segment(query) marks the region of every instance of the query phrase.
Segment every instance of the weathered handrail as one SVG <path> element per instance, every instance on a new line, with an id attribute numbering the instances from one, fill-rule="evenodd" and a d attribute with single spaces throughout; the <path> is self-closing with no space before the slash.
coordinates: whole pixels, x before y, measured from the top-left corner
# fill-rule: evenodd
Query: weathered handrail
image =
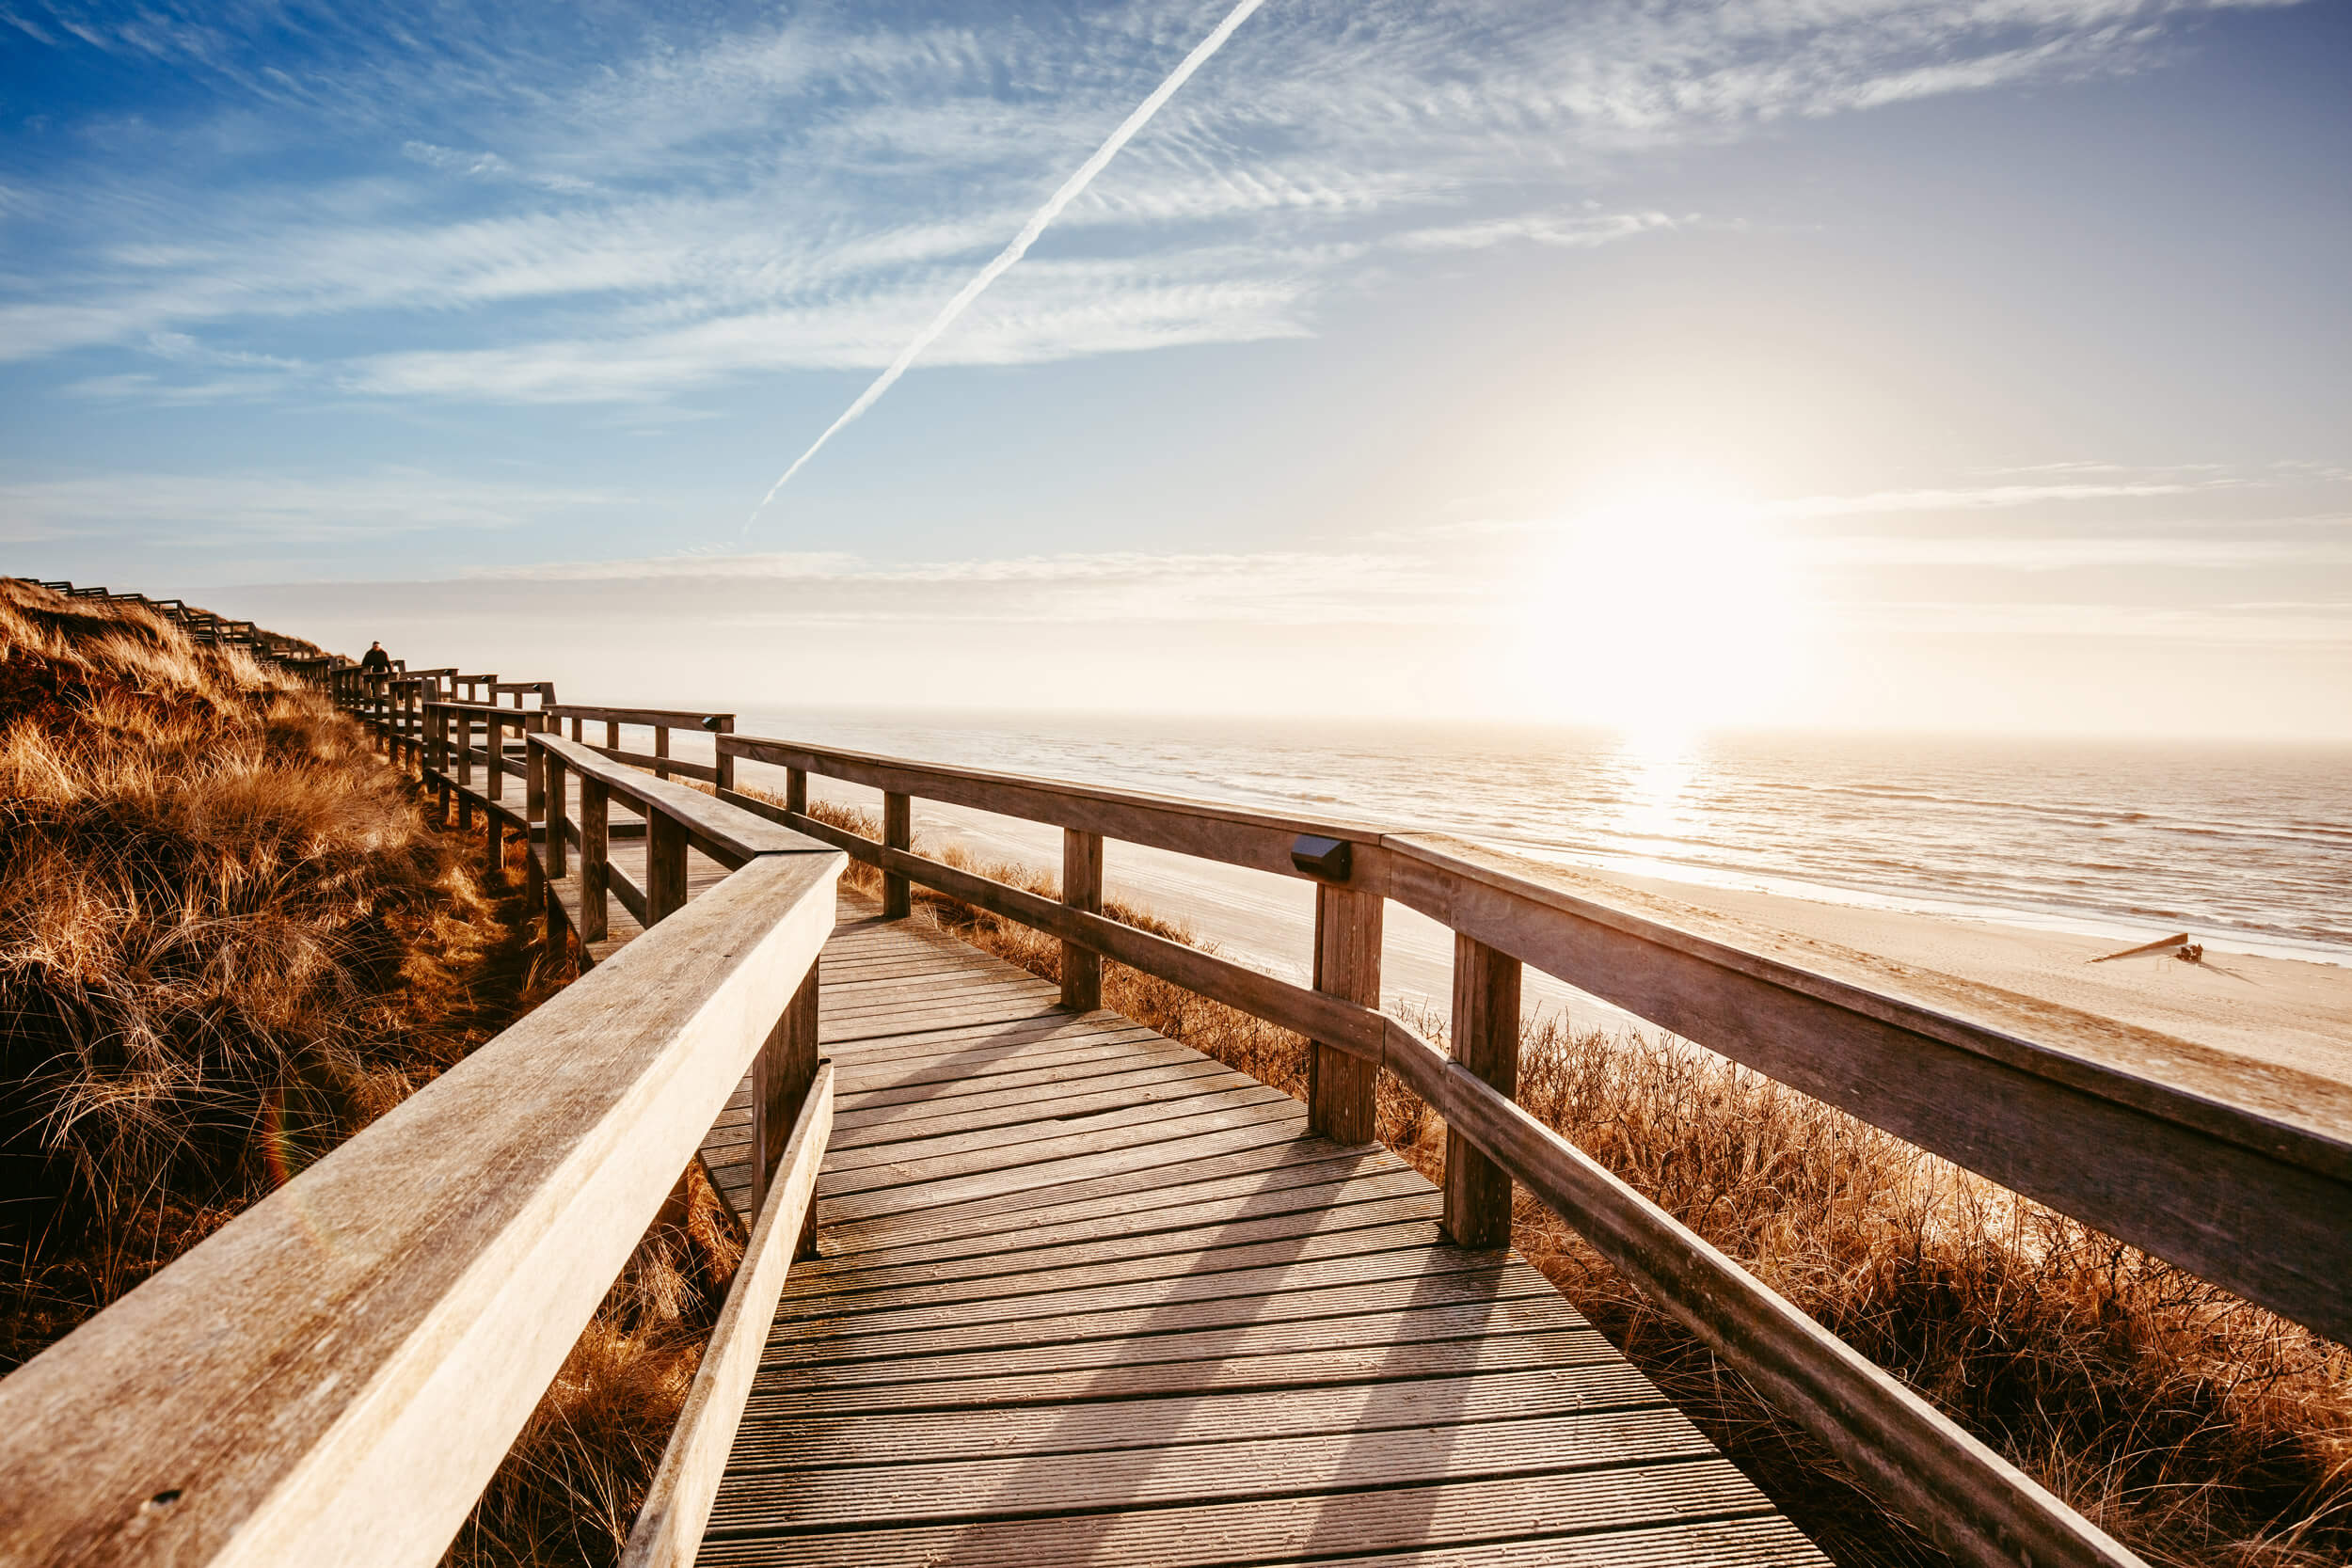
<path id="1" fill-rule="evenodd" d="M 10 1561 L 421 1564 L 438 1558 L 755 1056 L 816 1048 L 785 1026 L 813 1022 L 813 965 L 832 928 L 840 856 L 824 852 L 761 855 L 0 1384 L 0 1558 Z"/>
<path id="2" fill-rule="evenodd" d="M 1966 1561 L 2120 1563 L 2137 1560 L 1919 1399 L 1514 1104 L 1520 964 L 1536 967 L 2340 1338 L 2351 1338 L 2352 1092 L 2315 1079 L 2293 1085 L 2162 1036 L 1953 981 L 1924 982 L 1864 956 L 1796 942 L 1759 951 L 1751 934 L 1709 930 L 1597 896 L 1566 873 L 1438 836 L 1322 823 L 1157 795 L 942 767 L 754 736 L 724 736 L 718 752 L 787 768 L 785 806 L 723 789 L 721 798 L 831 843 L 885 872 L 885 901 L 903 912 L 906 885 L 915 882 L 1061 938 L 1066 953 L 1110 957 L 1297 1031 L 1311 1039 L 1310 1114 L 1335 1134 L 1368 1124 L 1374 1069 L 1396 1070 L 1449 1124 L 1446 1228 L 1473 1244 L 1507 1238 L 1511 1180 L 1534 1191 L 1695 1334 L 1817 1434 L 1883 1497 Z M 1104 919 L 1098 911 L 1104 835 L 1302 878 L 1318 885 L 1316 985 L 1304 988 Z M 910 803 L 916 795 L 1063 827 L 1065 895 L 1057 902 L 912 853 Z M 1454 1059 L 1376 1008 L 1380 897 L 1395 898 L 1455 930 Z M 807 815 L 809 772 L 883 790 L 882 839 L 867 841 Z"/>
<path id="3" fill-rule="evenodd" d="M 605 741 L 597 750 L 608 758 L 653 771 L 657 777 L 686 776 L 730 788 L 734 782 L 731 758 L 722 752 L 712 765 L 676 759 L 671 756 L 672 731 L 685 729 L 724 735 L 734 731 L 734 714 L 709 711 L 557 704 L 550 699 L 543 703 L 541 710 L 554 726 L 568 722 L 570 740 L 584 744 L 583 725 L 599 721 L 605 726 Z M 648 754 L 622 749 L 620 728 L 624 724 L 652 729 L 654 751 Z"/>

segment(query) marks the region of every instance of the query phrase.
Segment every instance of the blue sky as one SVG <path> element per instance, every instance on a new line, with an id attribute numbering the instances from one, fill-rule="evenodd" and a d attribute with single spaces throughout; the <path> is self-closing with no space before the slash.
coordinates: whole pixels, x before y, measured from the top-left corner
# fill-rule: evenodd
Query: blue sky
<path id="1" fill-rule="evenodd" d="M 889 396 L 832 443 L 744 535 L 759 495 L 1223 14 L 1226 7 L 90 7 L 0 2 L 0 539 L 9 570 L 199 595 L 297 632 L 562 679 L 584 694 L 915 705 L 1494 714 L 1534 719 L 2352 736 L 2352 8 L 2022 0 L 1518 6 L 1268 1 Z"/>

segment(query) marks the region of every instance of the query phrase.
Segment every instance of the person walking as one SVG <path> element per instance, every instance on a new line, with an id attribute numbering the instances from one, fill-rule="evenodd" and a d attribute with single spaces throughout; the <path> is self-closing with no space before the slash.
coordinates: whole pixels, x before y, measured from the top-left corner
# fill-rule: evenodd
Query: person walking
<path id="1" fill-rule="evenodd" d="M 380 641 L 373 641 L 370 648 L 359 662 L 360 669 L 373 676 L 388 675 L 391 672 L 392 662 Z"/>

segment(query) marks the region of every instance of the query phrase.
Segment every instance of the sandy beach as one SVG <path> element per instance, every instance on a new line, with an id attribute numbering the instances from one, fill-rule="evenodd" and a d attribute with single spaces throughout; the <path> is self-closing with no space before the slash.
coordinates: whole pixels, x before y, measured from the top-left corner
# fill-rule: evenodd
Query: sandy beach
<path id="1" fill-rule="evenodd" d="M 1907 968 L 2079 1010 L 2265 1065 L 2352 1085 L 2352 967 L 2214 951 L 2195 964 L 2163 954 L 2093 962 L 2129 943 L 2106 938 L 1581 870 L 1573 875 L 1602 889 L 1618 888 L 1646 911 L 1683 925 L 1768 942 L 1782 936 L 1871 955 Z M 1106 847 L 1107 895 L 1182 921 L 1229 958 L 1294 980 L 1307 979 L 1312 929 L 1312 890 L 1301 881 L 1120 843 Z M 1445 1008 L 1451 982 L 1451 936 L 1436 923 L 1391 903 L 1383 958 L 1386 1002 L 1393 1008 Z M 1058 871 L 1058 830 L 930 802 L 918 802 L 914 821 L 917 837 L 961 846 L 976 855 Z M 1529 1013 L 1565 1013 L 1577 1026 L 1628 1027 L 1641 1020 L 1532 970 L 1524 990 Z M 870 793 L 812 778 L 818 797 L 871 810 Z"/>

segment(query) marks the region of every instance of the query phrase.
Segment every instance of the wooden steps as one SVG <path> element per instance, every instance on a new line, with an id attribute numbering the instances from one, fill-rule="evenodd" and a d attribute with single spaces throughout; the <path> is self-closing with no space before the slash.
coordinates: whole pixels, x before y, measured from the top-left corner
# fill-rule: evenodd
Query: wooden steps
<path id="1" fill-rule="evenodd" d="M 818 1190 L 819 1257 L 794 1265 L 700 1554 L 708 1564 L 1187 1564 L 1325 1561 L 1437 1568 L 1486 1564 L 1819 1564 L 1825 1560 L 1521 1259 L 1444 1243 L 1438 1193 L 1392 1153 L 1310 1137 L 1295 1101 L 1112 1013 L 1061 1010 L 1057 989 L 930 927 L 876 919 L 875 905 L 850 895 L 821 962 L 820 1048 L 836 1068 L 836 1124 Z M 748 1196 L 748 1086 L 710 1132 L 703 1159 L 739 1212 Z M 635 932 L 616 908 L 613 946 Z"/>

